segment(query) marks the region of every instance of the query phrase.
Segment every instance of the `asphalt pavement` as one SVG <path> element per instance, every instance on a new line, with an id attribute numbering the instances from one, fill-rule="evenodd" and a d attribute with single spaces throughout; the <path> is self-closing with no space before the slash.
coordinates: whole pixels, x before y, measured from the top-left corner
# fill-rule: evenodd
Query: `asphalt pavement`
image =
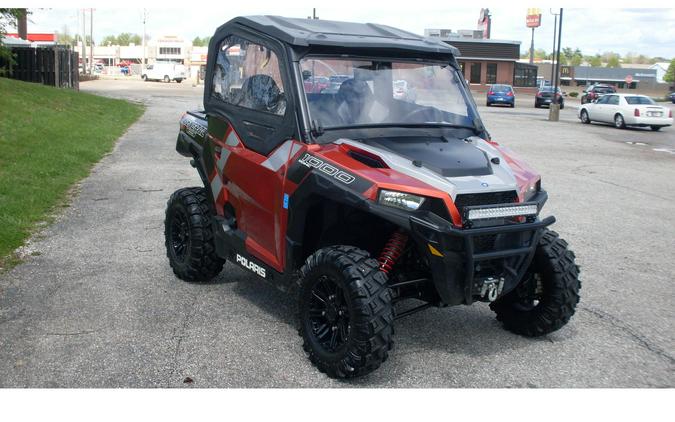
<path id="1" fill-rule="evenodd" d="M 429 310 L 397 321 L 394 350 L 378 372 L 354 381 L 333 381 L 313 368 L 302 352 L 291 298 L 229 263 L 213 284 L 186 283 L 173 276 L 165 256 L 163 226 L 165 202 L 176 188 L 199 185 L 198 173 L 174 150 L 179 118 L 185 110 L 201 107 L 201 88 L 183 84 L 145 83 L 125 80 L 84 82 L 82 90 L 146 103 L 146 114 L 120 139 L 116 147 L 74 191 L 72 203 L 52 225 L 41 230 L 25 249 L 25 262 L 0 276 L 0 387 L 528 387 L 675 387 L 675 296 L 671 287 L 675 273 L 675 189 L 675 154 L 658 149 L 675 149 L 673 127 L 657 132 L 634 130 L 621 131 L 608 126 L 579 124 L 572 105 L 565 108 L 558 123 L 546 121 L 547 112 L 520 101 L 515 109 L 480 108 L 485 123 L 495 140 L 506 145 L 541 172 L 543 184 L 551 196 L 543 214 L 554 214 L 558 220 L 554 227 L 576 253 L 582 277 L 581 303 L 570 323 L 557 332 L 539 339 L 523 338 L 503 330 L 486 304 Z"/>

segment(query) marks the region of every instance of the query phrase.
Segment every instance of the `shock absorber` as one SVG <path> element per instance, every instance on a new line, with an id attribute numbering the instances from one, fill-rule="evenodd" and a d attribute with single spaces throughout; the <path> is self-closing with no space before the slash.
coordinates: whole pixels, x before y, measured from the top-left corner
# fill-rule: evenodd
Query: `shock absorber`
<path id="1" fill-rule="evenodd" d="M 408 239 L 408 235 L 400 230 L 396 230 L 391 236 L 383 248 L 378 260 L 380 264 L 380 270 L 386 274 L 388 274 L 402 254 Z"/>

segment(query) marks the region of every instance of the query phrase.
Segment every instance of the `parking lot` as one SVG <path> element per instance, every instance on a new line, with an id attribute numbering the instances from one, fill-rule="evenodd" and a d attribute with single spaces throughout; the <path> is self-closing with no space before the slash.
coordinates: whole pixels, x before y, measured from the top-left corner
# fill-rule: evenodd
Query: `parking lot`
<path id="1" fill-rule="evenodd" d="M 533 97 L 518 97 L 516 109 L 485 107 L 483 98 L 476 99 L 483 119 L 494 140 L 511 148 L 542 174 L 542 182 L 550 197 L 543 213 L 557 216 L 555 228 L 570 244 L 581 267 L 581 302 L 571 322 L 558 332 L 538 339 L 521 338 L 502 329 L 486 304 L 429 310 L 397 321 L 394 349 L 379 371 L 355 381 L 337 382 L 318 372 L 304 356 L 290 298 L 229 263 L 214 284 L 190 284 L 175 278 L 165 257 L 163 223 L 165 202 L 176 188 L 200 184 L 197 172 L 174 150 L 179 118 L 185 110 L 201 107 L 201 89 L 188 84 L 145 83 L 132 79 L 83 82 L 80 90 L 144 102 L 148 110 L 75 191 L 71 206 L 50 226 L 38 233 L 26 250 L 25 262 L 0 277 L 0 387 L 386 387 L 675 387 L 675 295 L 671 292 L 675 266 L 675 224 L 672 217 L 675 206 L 675 128 L 655 132 L 642 129 L 619 130 L 602 124 L 582 125 L 576 117 L 577 102 L 569 100 L 558 123 L 547 122 L 548 109 L 535 109 Z"/>

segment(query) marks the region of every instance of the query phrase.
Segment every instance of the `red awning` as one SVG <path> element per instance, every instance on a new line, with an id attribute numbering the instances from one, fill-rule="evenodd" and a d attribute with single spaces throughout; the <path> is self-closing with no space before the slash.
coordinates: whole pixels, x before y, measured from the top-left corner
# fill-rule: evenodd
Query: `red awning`
<path id="1" fill-rule="evenodd" d="M 54 33 L 28 33 L 27 36 L 27 40 L 33 42 L 55 42 L 56 38 Z M 19 38 L 18 33 L 7 33 L 6 36 L 15 38 Z"/>

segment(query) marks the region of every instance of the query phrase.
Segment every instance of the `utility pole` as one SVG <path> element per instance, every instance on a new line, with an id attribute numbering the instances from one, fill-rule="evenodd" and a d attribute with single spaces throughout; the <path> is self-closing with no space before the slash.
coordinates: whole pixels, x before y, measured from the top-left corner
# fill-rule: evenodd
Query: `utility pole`
<path id="1" fill-rule="evenodd" d="M 86 46 L 86 27 L 85 10 L 83 7 L 82 12 L 82 25 L 81 40 L 82 46 L 81 50 L 82 50 L 81 56 L 83 67 L 83 73 L 85 74 L 87 73 L 87 69 Z"/>
<path id="2" fill-rule="evenodd" d="M 559 121 L 560 106 L 557 95 L 559 78 L 559 64 L 561 40 L 562 27 L 563 19 L 563 10 L 564 9 L 560 8 L 560 18 L 559 20 L 558 31 L 557 50 L 555 51 L 556 61 L 554 73 L 553 84 L 553 100 L 549 108 L 549 121 Z"/>
<path id="3" fill-rule="evenodd" d="M 312 16 L 308 16 L 308 19 L 318 19 L 320 18 L 316 16 L 316 8 L 313 8 L 313 11 Z"/>
<path id="4" fill-rule="evenodd" d="M 146 28 L 147 10 L 143 9 L 143 28 L 142 49 L 142 56 L 141 71 L 145 70 L 146 62 Z"/>
<path id="5" fill-rule="evenodd" d="M 90 8 L 90 64 L 89 71 L 90 75 L 92 73 L 93 65 L 93 42 L 94 44 L 93 37 L 93 8 Z"/>
<path id="6" fill-rule="evenodd" d="M 551 64 L 551 78 L 550 83 L 552 87 L 553 85 L 554 78 L 555 72 L 554 74 L 555 69 L 554 64 L 555 66 L 555 62 L 556 40 L 557 25 L 558 15 L 560 14 L 553 13 L 550 11 L 551 14 L 554 15 L 554 29 L 553 46 L 551 56 L 552 59 Z"/>

